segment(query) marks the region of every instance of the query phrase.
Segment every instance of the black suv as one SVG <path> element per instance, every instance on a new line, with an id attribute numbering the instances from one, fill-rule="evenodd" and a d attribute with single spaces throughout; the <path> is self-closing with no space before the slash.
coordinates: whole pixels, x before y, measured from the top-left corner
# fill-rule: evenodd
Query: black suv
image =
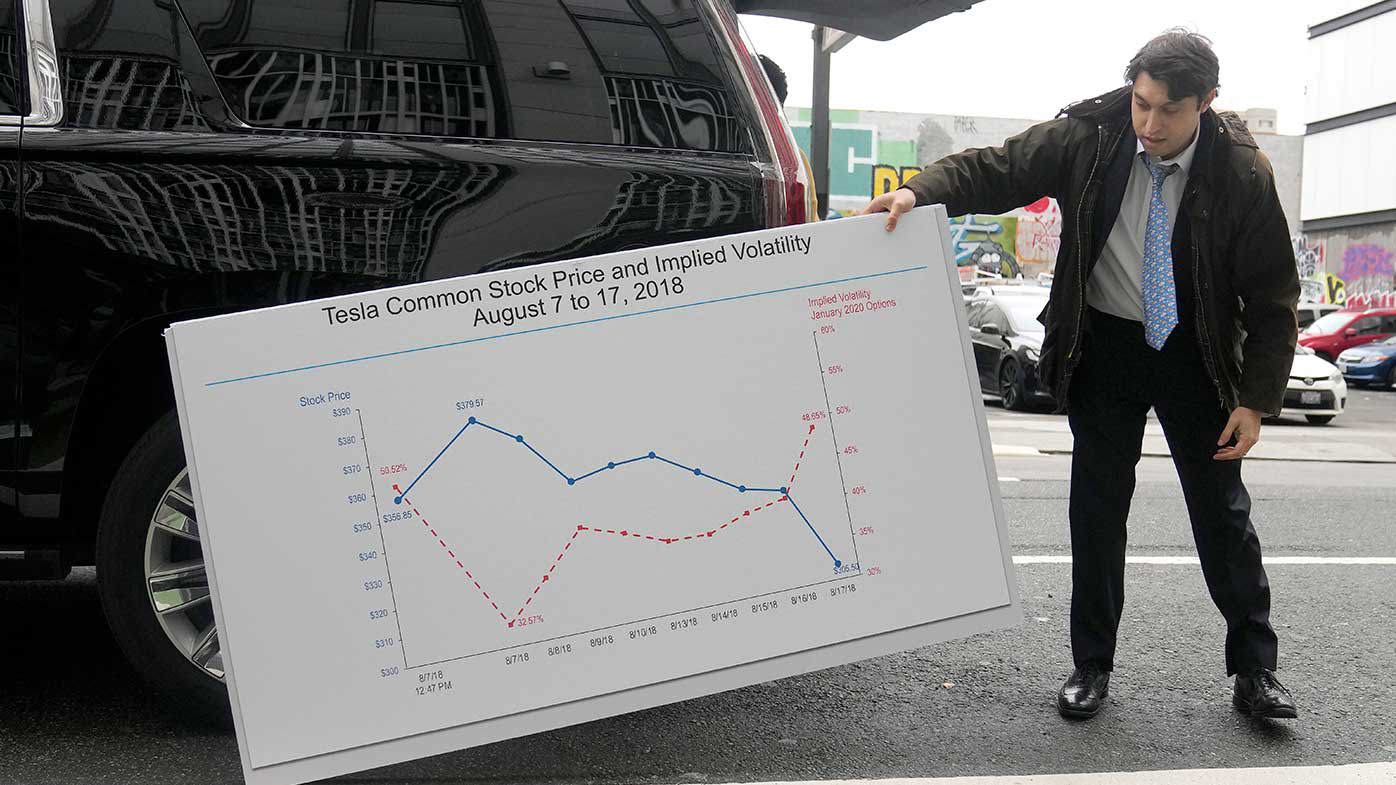
<path id="1" fill-rule="evenodd" d="M 812 220 L 809 174 L 758 60 L 738 30 L 736 11 L 762 10 L 762 3 L 718 0 L 0 0 L 0 578 L 57 578 L 76 565 L 96 565 L 100 596 L 116 639 L 141 673 L 192 707 L 227 712 L 221 660 L 161 335 L 171 321 L 388 286 Z M 764 11 L 837 25 L 843 4 L 778 0 Z"/>

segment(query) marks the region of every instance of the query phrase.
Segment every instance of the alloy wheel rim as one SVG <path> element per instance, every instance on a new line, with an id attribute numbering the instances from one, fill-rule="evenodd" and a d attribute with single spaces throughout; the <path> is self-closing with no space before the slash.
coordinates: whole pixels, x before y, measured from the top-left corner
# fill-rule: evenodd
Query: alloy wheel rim
<path id="1" fill-rule="evenodd" d="M 1004 403 L 1005 407 L 1011 407 L 1017 403 L 1016 382 L 1014 368 L 1010 363 L 1003 366 L 1000 375 L 1000 383 L 1001 397 Z"/>
<path id="2" fill-rule="evenodd" d="M 224 677 L 224 664 L 212 606 L 200 535 L 188 471 L 185 467 L 168 486 L 150 519 L 145 547 L 144 571 L 146 591 L 152 610 L 169 640 L 185 659 L 209 677 L 221 682 Z"/>

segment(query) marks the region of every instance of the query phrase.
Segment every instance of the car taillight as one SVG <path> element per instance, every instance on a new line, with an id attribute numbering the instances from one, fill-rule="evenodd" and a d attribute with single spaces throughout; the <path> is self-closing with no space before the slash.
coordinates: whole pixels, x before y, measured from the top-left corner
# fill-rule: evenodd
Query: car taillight
<path id="1" fill-rule="evenodd" d="M 766 217 L 769 226 L 778 226 L 802 223 L 812 219 L 812 213 L 807 204 L 812 176 L 779 107 L 762 68 L 738 23 L 736 16 L 729 3 L 720 1 L 710 4 L 721 22 L 732 50 L 736 55 L 749 91 L 757 106 L 768 147 L 774 153 L 775 176 L 765 179 Z"/>

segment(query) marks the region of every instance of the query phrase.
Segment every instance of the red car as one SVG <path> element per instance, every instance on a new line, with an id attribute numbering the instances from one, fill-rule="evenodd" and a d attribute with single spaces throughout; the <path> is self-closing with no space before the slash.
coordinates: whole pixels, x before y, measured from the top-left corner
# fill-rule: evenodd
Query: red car
<path id="1" fill-rule="evenodd" d="M 1311 349 L 1326 361 L 1331 362 L 1346 349 L 1386 338 L 1396 334 L 1396 307 L 1361 311 L 1342 310 L 1322 316 L 1298 335 L 1298 343 Z"/>

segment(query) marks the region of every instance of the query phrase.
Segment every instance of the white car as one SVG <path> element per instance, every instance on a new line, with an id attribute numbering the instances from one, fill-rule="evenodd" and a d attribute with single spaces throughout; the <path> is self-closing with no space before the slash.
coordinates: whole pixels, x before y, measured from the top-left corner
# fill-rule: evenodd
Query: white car
<path id="1" fill-rule="evenodd" d="M 1296 309 L 1297 315 L 1298 327 L 1303 330 L 1323 316 L 1341 309 L 1341 305 L 1328 303 L 1299 302 Z"/>
<path id="2" fill-rule="evenodd" d="M 1311 424 L 1326 424 L 1343 411 L 1348 393 L 1346 382 L 1336 366 L 1316 355 L 1313 350 L 1303 346 L 1296 346 L 1281 414 L 1305 416 Z"/>

